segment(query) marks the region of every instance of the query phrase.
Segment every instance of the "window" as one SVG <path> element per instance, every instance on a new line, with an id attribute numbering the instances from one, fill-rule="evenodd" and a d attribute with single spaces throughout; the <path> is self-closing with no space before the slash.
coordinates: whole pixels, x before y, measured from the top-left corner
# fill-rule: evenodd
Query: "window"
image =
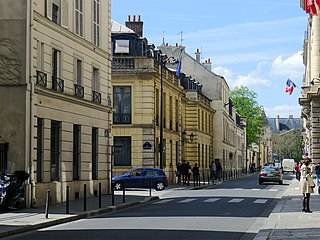
<path id="1" fill-rule="evenodd" d="M 92 128 L 92 179 L 98 179 L 98 128 L 94 128 L 96 127 Z"/>
<path id="2" fill-rule="evenodd" d="M 55 23 L 60 25 L 66 28 L 68 28 L 68 8 L 69 0 L 45 0 L 45 8 L 46 12 L 45 13 L 47 18 L 51 20 Z"/>
<path id="3" fill-rule="evenodd" d="M 114 166 L 131 166 L 131 137 L 126 137 L 120 136 L 122 137 L 114 137 L 114 145 L 116 146 L 114 150 Z"/>
<path id="4" fill-rule="evenodd" d="M 56 23 L 56 24 L 60 24 L 60 15 L 59 6 L 53 3 L 52 6 L 52 21 Z"/>
<path id="5" fill-rule="evenodd" d="M 40 118 L 38 118 L 37 121 L 37 182 L 42 182 L 43 180 L 43 170 L 44 152 L 44 119 Z"/>
<path id="6" fill-rule="evenodd" d="M 80 36 L 83 37 L 83 0 L 75 0 L 75 33 Z"/>
<path id="7" fill-rule="evenodd" d="M 75 180 L 79 180 L 80 178 L 81 168 L 81 126 L 79 125 L 73 125 L 73 179 Z"/>
<path id="8" fill-rule="evenodd" d="M 113 52 L 118 53 L 128 53 L 130 52 L 129 47 L 129 40 L 116 40 L 115 43 L 115 51 Z"/>
<path id="9" fill-rule="evenodd" d="M 114 108 L 115 110 L 113 116 L 113 120 L 114 124 L 131 124 L 131 87 L 114 87 L 113 92 L 114 96 L 113 100 L 114 104 Z"/>
<path id="10" fill-rule="evenodd" d="M 93 91 L 99 92 L 99 86 L 100 78 L 99 69 L 95 67 L 93 67 L 93 72 L 92 87 Z"/>
<path id="11" fill-rule="evenodd" d="M 58 50 L 53 48 L 52 51 L 52 89 L 56 90 L 54 91 L 59 91 L 63 92 L 64 90 L 64 82 L 60 77 L 61 73 L 61 52 Z"/>
<path id="12" fill-rule="evenodd" d="M 76 84 L 80 86 L 82 85 L 82 61 L 80 59 L 76 59 L 75 68 Z"/>
<path id="13" fill-rule="evenodd" d="M 97 46 L 99 46 L 100 40 L 100 0 L 93 0 L 93 43 Z"/>
<path id="14" fill-rule="evenodd" d="M 58 181 L 59 179 L 59 168 L 61 152 L 61 138 L 60 127 L 61 123 L 57 121 L 51 121 L 51 139 L 50 137 L 51 143 L 50 153 L 51 167 L 51 180 L 54 181 Z"/>

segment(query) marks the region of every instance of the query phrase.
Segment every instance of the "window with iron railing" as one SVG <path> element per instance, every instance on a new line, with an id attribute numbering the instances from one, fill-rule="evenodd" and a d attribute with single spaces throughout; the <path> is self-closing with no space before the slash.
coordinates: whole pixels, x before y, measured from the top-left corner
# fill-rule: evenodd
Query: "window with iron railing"
<path id="1" fill-rule="evenodd" d="M 46 87 L 47 85 L 47 74 L 43 72 L 39 71 L 37 71 L 37 75 L 36 84 L 42 86 Z"/>
<path id="2" fill-rule="evenodd" d="M 97 103 L 101 103 L 101 93 L 94 91 L 92 91 L 92 101 Z"/>
<path id="3" fill-rule="evenodd" d="M 84 87 L 76 84 L 74 84 L 74 88 L 75 92 L 74 91 L 75 96 L 80 98 L 84 98 Z"/>
<path id="4" fill-rule="evenodd" d="M 54 76 L 52 76 L 52 89 L 56 91 L 63 92 L 64 92 L 64 80 Z"/>
<path id="5" fill-rule="evenodd" d="M 131 104 L 131 88 L 129 85 L 128 87 L 124 86 L 115 86 L 113 89 L 113 98 L 114 108 L 115 110 L 113 116 L 113 122 L 116 124 L 131 124 L 131 117 L 132 113 Z"/>

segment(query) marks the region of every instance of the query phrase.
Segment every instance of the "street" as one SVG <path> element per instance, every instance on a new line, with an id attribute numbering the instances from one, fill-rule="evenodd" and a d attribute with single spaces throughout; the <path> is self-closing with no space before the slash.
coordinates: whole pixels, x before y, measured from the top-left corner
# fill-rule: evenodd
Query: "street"
<path id="1" fill-rule="evenodd" d="M 162 192 L 157 192 L 160 197 L 159 201 L 138 206 L 88 219 L 84 219 L 43 229 L 36 231 L 15 236 L 7 239 L 83 239 L 253 239 L 262 227 L 273 209 L 280 199 L 287 187 L 286 180 L 293 178 L 288 175 L 284 175 L 284 185 L 272 184 L 257 185 L 257 175 L 252 175 L 246 178 L 220 184 L 209 188 L 198 190 L 182 190 L 179 188 L 169 189 Z"/>

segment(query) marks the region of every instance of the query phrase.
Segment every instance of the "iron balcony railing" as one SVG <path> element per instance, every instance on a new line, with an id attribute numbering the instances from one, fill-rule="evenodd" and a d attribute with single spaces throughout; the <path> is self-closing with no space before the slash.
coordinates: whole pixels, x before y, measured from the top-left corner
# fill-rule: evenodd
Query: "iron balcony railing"
<path id="1" fill-rule="evenodd" d="M 63 92 L 64 92 L 64 80 L 54 76 L 52 76 L 52 89 L 56 91 Z"/>
<path id="2" fill-rule="evenodd" d="M 101 103 L 101 93 L 100 93 L 96 91 L 92 91 L 92 101 L 97 103 Z"/>
<path id="3" fill-rule="evenodd" d="M 114 56 L 112 63 L 112 69 L 134 69 L 135 67 L 135 59 L 133 58 L 115 58 Z"/>
<path id="4" fill-rule="evenodd" d="M 84 87 L 80 85 L 74 84 L 74 92 L 75 96 L 80 98 L 84 98 Z"/>
<path id="5" fill-rule="evenodd" d="M 36 84 L 42 86 L 46 87 L 47 85 L 47 74 L 41 71 L 38 71 L 37 69 L 36 73 L 37 71 L 37 75 Z"/>

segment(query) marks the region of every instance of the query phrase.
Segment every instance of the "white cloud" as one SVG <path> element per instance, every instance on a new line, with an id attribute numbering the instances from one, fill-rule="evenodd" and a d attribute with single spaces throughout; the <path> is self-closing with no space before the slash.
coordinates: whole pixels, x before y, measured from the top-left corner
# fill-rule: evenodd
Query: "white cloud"
<path id="1" fill-rule="evenodd" d="M 304 69 L 305 68 L 303 62 L 302 55 L 302 51 L 300 51 L 285 59 L 284 60 L 282 56 L 279 56 L 273 61 L 272 66 L 270 71 L 270 75 L 275 76 L 283 77 L 285 78 L 289 78 L 293 80 L 301 80 L 303 75 Z"/>
<path id="2" fill-rule="evenodd" d="M 288 115 L 292 115 L 296 118 L 299 118 L 301 115 L 301 106 L 297 105 L 280 105 L 276 106 L 268 108 L 265 107 L 264 109 L 266 113 L 267 117 L 275 117 L 278 115 L 283 118 L 290 116 Z"/>

